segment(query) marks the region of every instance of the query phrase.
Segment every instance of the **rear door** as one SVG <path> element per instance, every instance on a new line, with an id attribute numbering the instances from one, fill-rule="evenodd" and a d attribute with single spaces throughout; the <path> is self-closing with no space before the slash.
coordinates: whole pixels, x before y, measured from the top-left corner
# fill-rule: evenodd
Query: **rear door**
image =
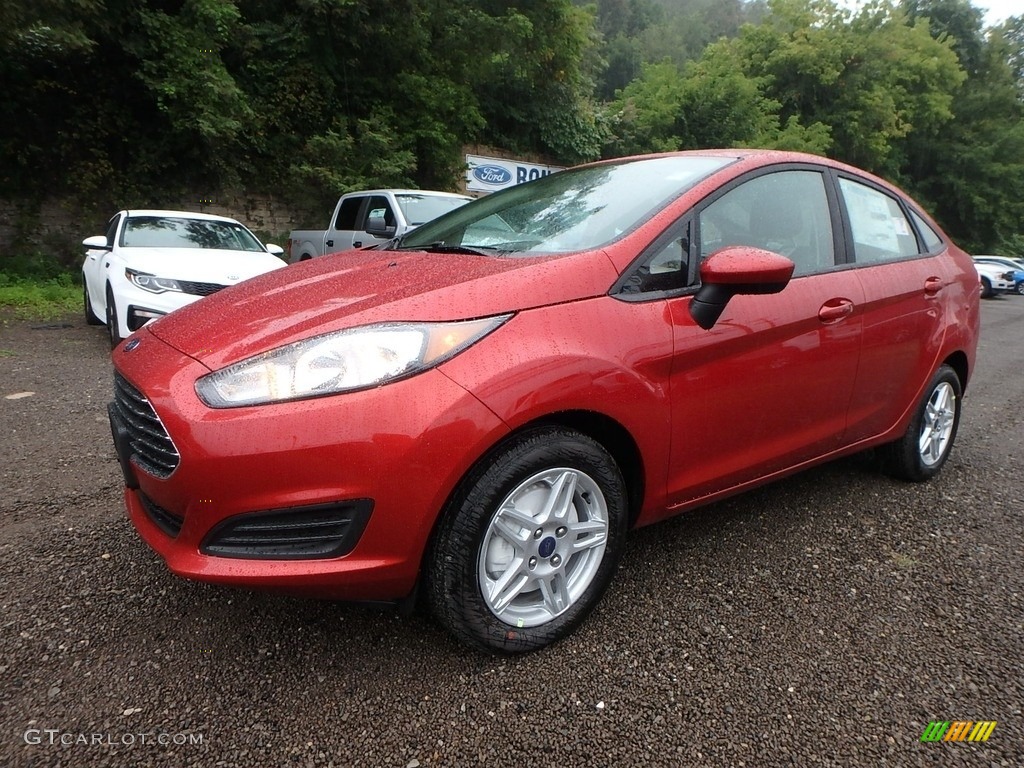
<path id="1" fill-rule="evenodd" d="M 330 229 L 326 232 L 324 254 L 338 252 L 352 248 L 361 214 L 365 206 L 366 196 L 362 195 L 352 195 L 343 198 L 340 202 L 333 222 Z"/>
<path id="2" fill-rule="evenodd" d="M 861 178 L 839 173 L 838 185 L 845 214 L 844 226 L 848 250 L 864 292 L 862 362 L 856 378 L 851 404 L 848 443 L 881 434 L 896 424 L 912 408 L 937 365 L 947 322 L 947 300 L 955 275 L 944 257 L 946 245 L 920 218 L 916 220 L 898 196 Z"/>

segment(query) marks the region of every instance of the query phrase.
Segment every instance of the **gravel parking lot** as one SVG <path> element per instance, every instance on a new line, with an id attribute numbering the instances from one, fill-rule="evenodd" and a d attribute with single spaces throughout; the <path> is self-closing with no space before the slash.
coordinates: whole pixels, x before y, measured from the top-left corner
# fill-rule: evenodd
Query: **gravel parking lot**
<path id="1" fill-rule="evenodd" d="M 1019 455 L 1024 444 L 1024 297 L 1009 296 L 983 303 L 983 334 L 977 373 L 969 389 L 957 447 L 939 479 L 926 485 L 907 485 L 877 474 L 868 456 L 842 461 L 633 534 L 622 568 L 603 604 L 573 638 L 528 658 L 502 659 L 465 651 L 426 618 L 402 619 L 392 611 L 229 590 L 180 581 L 137 539 L 122 509 L 120 476 L 105 415 L 112 379 L 104 333 L 76 318 L 48 325 L 9 324 L 0 335 L 0 766 L 449 766 L 704 765 L 715 766 L 850 765 L 1024 765 L 1024 486 Z M 987 743 L 921 743 L 922 732 L 932 720 L 990 720 L 998 723 Z"/>

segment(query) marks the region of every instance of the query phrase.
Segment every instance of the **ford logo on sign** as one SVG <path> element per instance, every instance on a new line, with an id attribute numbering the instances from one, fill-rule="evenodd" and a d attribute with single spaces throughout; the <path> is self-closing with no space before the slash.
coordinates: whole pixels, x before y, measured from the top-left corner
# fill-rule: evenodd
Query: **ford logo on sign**
<path id="1" fill-rule="evenodd" d="M 494 165 L 482 165 L 473 170 L 473 176 L 479 181 L 487 184 L 496 185 L 503 185 L 509 183 L 512 179 L 512 174 L 507 169 Z"/>

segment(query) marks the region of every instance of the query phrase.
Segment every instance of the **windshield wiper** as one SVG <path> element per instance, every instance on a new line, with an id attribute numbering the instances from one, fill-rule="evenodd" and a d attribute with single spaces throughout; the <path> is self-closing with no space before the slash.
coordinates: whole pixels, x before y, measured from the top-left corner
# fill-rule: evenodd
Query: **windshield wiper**
<path id="1" fill-rule="evenodd" d="M 398 250 L 420 250 L 435 253 L 452 253 L 489 256 L 498 251 L 498 249 L 491 246 L 472 246 L 456 244 L 448 244 L 442 241 L 439 241 L 421 246 L 400 246 Z"/>

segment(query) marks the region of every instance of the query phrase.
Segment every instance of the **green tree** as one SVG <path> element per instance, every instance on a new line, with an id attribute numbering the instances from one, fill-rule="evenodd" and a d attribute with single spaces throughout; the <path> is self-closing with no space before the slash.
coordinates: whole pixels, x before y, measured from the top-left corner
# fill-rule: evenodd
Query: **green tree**
<path id="1" fill-rule="evenodd" d="M 976 252 L 989 252 L 1024 233 L 1024 107 L 1021 88 L 1019 19 L 1012 19 L 988 36 L 982 28 L 981 16 L 967 0 L 921 0 L 913 4 L 919 23 L 926 23 L 932 35 L 952 44 L 967 75 L 955 94 L 952 110 L 955 117 L 940 131 L 919 135 L 907 142 L 907 183 L 929 202 L 940 222 L 965 247 Z"/>

